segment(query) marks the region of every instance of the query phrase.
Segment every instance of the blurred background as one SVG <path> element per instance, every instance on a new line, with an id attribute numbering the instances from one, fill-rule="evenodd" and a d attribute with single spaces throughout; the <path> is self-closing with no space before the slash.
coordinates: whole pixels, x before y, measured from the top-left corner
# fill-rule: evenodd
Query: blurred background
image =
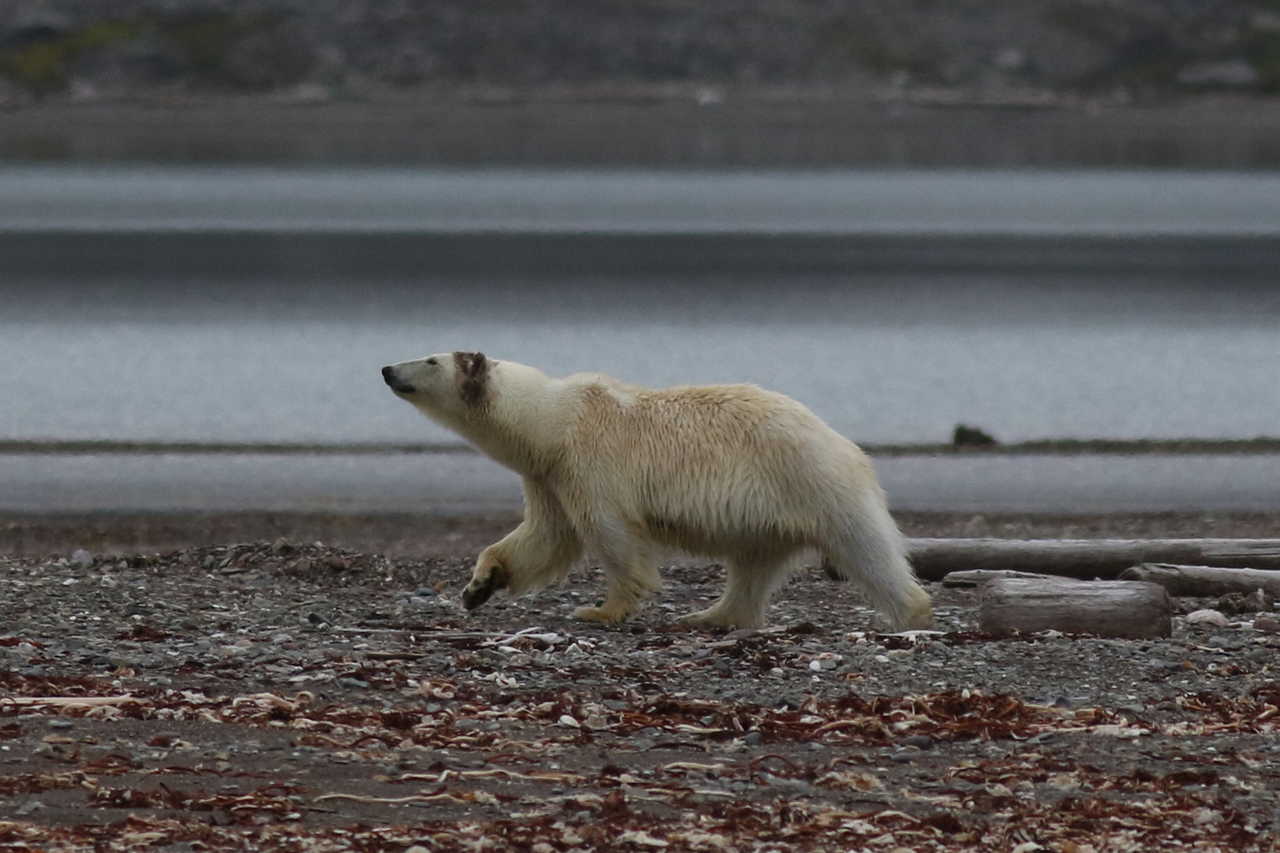
<path id="1" fill-rule="evenodd" d="M 0 504 L 6 513 L 248 511 L 461 513 L 518 506 L 518 483 L 386 392 L 380 365 L 442 350 L 476 349 L 559 373 L 596 369 L 645 385 L 748 380 L 793 395 L 875 454 L 895 507 L 919 510 L 1081 512 L 1280 508 L 1280 3 L 1194 0 L 963 0 L 741 0 L 734 2 L 254 0 L 5 0 L 0 6 Z"/>

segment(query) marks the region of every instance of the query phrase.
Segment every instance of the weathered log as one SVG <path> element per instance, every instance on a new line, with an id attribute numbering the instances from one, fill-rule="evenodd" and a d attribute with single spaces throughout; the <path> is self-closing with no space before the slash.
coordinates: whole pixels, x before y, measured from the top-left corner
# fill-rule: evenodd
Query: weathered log
<path id="1" fill-rule="evenodd" d="M 1112 637 L 1141 638 L 1169 637 L 1172 629 L 1172 606 L 1168 593 L 1158 584 L 1136 581 L 1107 581 L 1091 582 L 1048 577 L 1044 578 L 996 578 L 982 586 L 979 610 L 979 629 L 997 635 L 1007 635 L 1016 631 L 1027 633 L 1047 630 Z"/>
<path id="2" fill-rule="evenodd" d="M 1032 573 L 1007 570 L 980 570 L 955 571 L 947 574 L 941 579 L 942 585 L 950 587 L 977 587 L 997 578 L 1052 578 L 1053 576 L 1040 573 Z"/>
<path id="3" fill-rule="evenodd" d="M 939 580 L 949 572 L 976 569 L 1024 571 L 1084 579 L 1116 577 L 1125 569 L 1138 564 L 1151 563 L 1280 569 L 1280 539 L 1047 540 L 957 539 L 916 538 L 908 540 L 911 560 L 919 577 L 926 580 Z"/>
<path id="4" fill-rule="evenodd" d="M 1280 598 L 1280 571 L 1243 568 L 1228 568 L 1207 566 L 1179 565 L 1160 563 L 1145 563 L 1125 569 L 1119 576 L 1123 579 L 1159 583 L 1173 596 L 1219 596 L 1236 592 L 1247 594 L 1261 588 L 1273 597 Z"/>

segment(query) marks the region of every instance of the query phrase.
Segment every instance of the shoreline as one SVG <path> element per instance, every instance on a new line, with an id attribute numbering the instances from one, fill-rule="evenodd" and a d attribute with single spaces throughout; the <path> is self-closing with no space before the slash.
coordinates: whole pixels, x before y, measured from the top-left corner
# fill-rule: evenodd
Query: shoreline
<path id="1" fill-rule="evenodd" d="M 12 162 L 385 163 L 467 165 L 602 166 L 848 167 L 853 166 L 1110 167 L 1274 169 L 1280 166 L 1280 98 L 1228 95 L 1172 96 L 1147 102 L 1058 96 L 1023 102 L 966 96 L 963 89 L 878 95 L 830 88 L 720 88 L 694 86 L 444 89 L 312 100 L 301 94 L 245 96 L 191 95 L 49 100 L 2 110 L 6 132 L 0 140 L 0 155 Z"/>
<path id="2" fill-rule="evenodd" d="M 98 439 L 0 439 L 0 455 L 253 455 L 282 456 L 479 454 L 473 447 L 459 443 L 378 443 L 158 441 Z M 1280 453 L 1280 437 L 1260 436 L 1251 438 L 1227 439 L 1186 438 L 1158 439 L 1071 438 L 1051 438 L 992 444 L 906 443 L 898 444 L 858 443 L 868 455 L 891 457 L 933 456 L 1110 455 L 1180 455 L 1269 454 Z"/>
<path id="3" fill-rule="evenodd" d="M 450 453 L 433 455 L 107 454 L 13 454 L 1 457 L 7 475 L 0 496 L 0 511 L 92 514 L 106 511 L 141 513 L 314 513 L 358 516 L 415 512 L 427 517 L 515 512 L 522 505 L 518 477 L 479 454 Z M 947 454 L 873 457 L 881 483 L 895 508 L 920 512 L 1097 514 L 1169 512 L 1270 513 L 1280 509 L 1274 485 L 1280 477 L 1280 454 L 1002 454 L 965 452 Z"/>
<path id="4" fill-rule="evenodd" d="M 520 520 L 519 510 L 453 514 L 405 512 L 360 513 L 264 511 L 220 512 L 0 512 L 0 554 L 15 556 L 67 555 L 81 548 L 95 554 L 157 552 L 237 542 L 264 541 L 323 542 L 328 545 L 389 555 L 460 559 L 469 558 L 510 531 Z M 894 516 L 907 537 L 1042 539 L 1272 538 L 1280 535 L 1280 510 L 1244 512 L 1122 512 L 1106 513 L 923 511 L 894 511 Z"/>

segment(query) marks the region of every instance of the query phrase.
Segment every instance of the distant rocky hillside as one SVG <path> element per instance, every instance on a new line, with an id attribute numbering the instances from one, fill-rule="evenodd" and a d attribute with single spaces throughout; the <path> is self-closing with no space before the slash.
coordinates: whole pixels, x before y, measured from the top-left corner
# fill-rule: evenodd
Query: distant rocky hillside
<path id="1" fill-rule="evenodd" d="M 608 96 L 640 92 L 741 90 L 775 88 L 852 97 L 877 92 L 928 91 L 989 98 L 1075 94 L 1139 99 L 1223 89 L 1251 93 L 1280 93 L 1280 0 L 916 0 L 465 0 L 14 0 L 0 5 L 0 104 L 19 105 L 43 98 L 95 99 L 214 93 L 274 93 L 303 99 L 360 98 L 413 87 L 525 93 L 552 91 Z"/>

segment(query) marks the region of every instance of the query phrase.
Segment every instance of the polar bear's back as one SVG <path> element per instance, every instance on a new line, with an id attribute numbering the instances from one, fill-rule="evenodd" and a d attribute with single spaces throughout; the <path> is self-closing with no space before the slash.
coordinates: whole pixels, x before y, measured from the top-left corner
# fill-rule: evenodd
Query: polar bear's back
<path id="1" fill-rule="evenodd" d="M 855 445 L 831 429 L 805 406 L 783 395 L 748 385 L 687 386 L 653 390 L 590 380 L 581 386 L 581 407 L 567 449 L 577 483 L 593 508 L 606 506 L 629 524 L 640 526 L 654 537 L 693 551 L 718 552 L 726 542 L 784 538 L 798 543 L 821 537 L 821 528 L 849 507 L 874 479 L 868 459 Z"/>

